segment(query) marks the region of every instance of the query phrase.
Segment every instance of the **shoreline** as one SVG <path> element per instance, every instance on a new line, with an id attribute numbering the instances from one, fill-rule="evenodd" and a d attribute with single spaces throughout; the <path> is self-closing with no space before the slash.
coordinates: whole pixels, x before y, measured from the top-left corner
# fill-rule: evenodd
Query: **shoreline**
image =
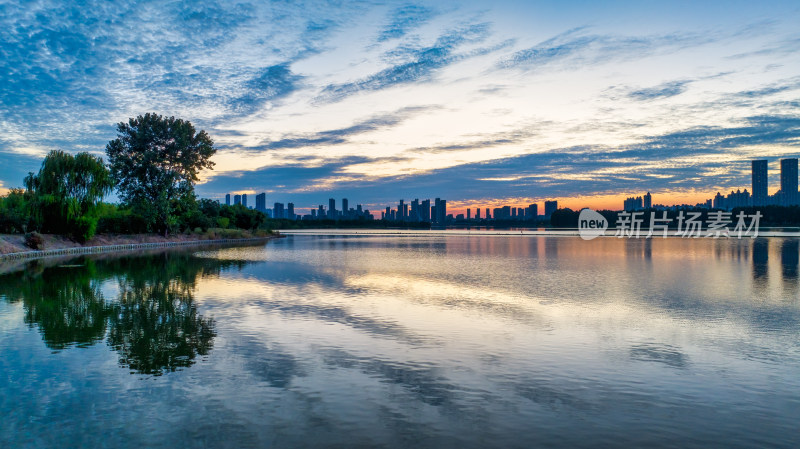
<path id="1" fill-rule="evenodd" d="M 281 234 L 259 237 L 237 238 L 202 240 L 201 239 L 172 241 L 131 243 L 108 245 L 76 246 L 72 247 L 40 250 L 31 250 L 0 254 L 0 262 L 15 260 L 26 260 L 65 256 L 76 256 L 80 255 L 132 251 L 146 249 L 166 248 L 208 244 L 212 245 L 217 244 L 245 243 L 248 242 L 267 241 L 282 237 Z"/>

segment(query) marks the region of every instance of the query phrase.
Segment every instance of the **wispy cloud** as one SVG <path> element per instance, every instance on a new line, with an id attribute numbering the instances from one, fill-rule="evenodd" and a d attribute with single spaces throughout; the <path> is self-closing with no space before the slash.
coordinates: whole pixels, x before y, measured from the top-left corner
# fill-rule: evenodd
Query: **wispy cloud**
<path id="1" fill-rule="evenodd" d="M 425 105 L 427 106 L 409 106 L 393 112 L 373 115 L 346 127 L 320 131 L 315 133 L 308 133 L 282 137 L 281 139 L 265 141 L 255 146 L 240 148 L 241 151 L 259 154 L 268 151 L 338 145 L 347 143 L 351 137 L 379 130 L 389 129 L 414 116 L 438 108 L 435 106 Z"/>
<path id="2" fill-rule="evenodd" d="M 692 81 L 681 80 L 664 83 L 660 85 L 648 88 L 634 90 L 628 93 L 629 97 L 635 100 L 639 100 L 644 101 L 662 98 L 666 98 L 676 96 L 686 91 L 687 87 Z"/>
<path id="3" fill-rule="evenodd" d="M 383 42 L 388 40 L 395 39 L 405 36 L 408 32 L 425 23 L 438 14 L 433 8 L 420 4 L 408 4 L 395 9 L 391 13 L 389 17 L 389 22 L 380 32 L 377 39 L 378 42 Z"/>
<path id="4" fill-rule="evenodd" d="M 439 37 L 433 45 L 415 49 L 403 49 L 408 56 L 409 61 L 397 64 L 361 79 L 346 83 L 327 85 L 316 100 L 320 102 L 327 102 L 338 101 L 348 96 L 359 92 L 380 90 L 400 85 L 429 81 L 432 74 L 437 70 L 471 55 L 457 54 L 456 50 L 463 44 L 483 42 L 489 35 L 490 27 L 488 23 L 480 23 L 465 26 L 449 31 Z"/>

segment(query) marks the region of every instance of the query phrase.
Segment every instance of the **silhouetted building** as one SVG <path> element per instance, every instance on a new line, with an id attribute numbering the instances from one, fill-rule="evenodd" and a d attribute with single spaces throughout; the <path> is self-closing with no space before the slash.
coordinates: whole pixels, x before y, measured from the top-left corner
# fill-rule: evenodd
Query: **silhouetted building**
<path id="1" fill-rule="evenodd" d="M 295 220 L 296 218 L 294 210 L 294 204 L 292 203 L 288 203 L 287 206 L 287 218 L 291 220 Z"/>
<path id="2" fill-rule="evenodd" d="M 261 193 L 256 195 L 256 202 L 255 209 L 259 211 L 265 212 L 266 210 L 266 195 L 265 193 Z"/>
<path id="3" fill-rule="evenodd" d="M 435 222 L 438 224 L 445 224 L 447 216 L 446 209 L 446 200 L 442 200 L 436 197 L 435 202 L 435 215 L 436 217 Z"/>
<path id="4" fill-rule="evenodd" d="M 349 203 L 347 198 L 343 198 L 342 201 L 342 215 L 343 217 L 348 215 L 349 213 Z"/>
<path id="5" fill-rule="evenodd" d="M 529 220 L 536 220 L 538 217 L 538 204 L 529 204 L 526 218 Z"/>
<path id="6" fill-rule="evenodd" d="M 247 194 L 242 194 L 241 204 L 245 207 L 247 207 Z"/>
<path id="7" fill-rule="evenodd" d="M 643 205 L 644 209 L 651 209 L 652 207 L 652 197 L 649 191 L 644 195 L 643 200 Z"/>
<path id="8" fill-rule="evenodd" d="M 283 203 L 274 203 L 273 212 L 273 218 L 280 219 L 286 218 L 285 214 L 284 205 Z"/>
<path id="9" fill-rule="evenodd" d="M 231 204 L 231 196 L 230 194 L 226 194 L 225 197 L 225 204 L 228 206 L 232 205 Z"/>
<path id="10" fill-rule="evenodd" d="M 335 199 L 331 198 L 329 199 L 328 218 L 335 220 L 337 217 L 337 211 L 335 207 Z"/>
<path id="11" fill-rule="evenodd" d="M 798 158 L 792 158 L 790 159 L 780 159 L 781 172 L 780 179 L 783 205 L 798 205 Z"/>
<path id="12" fill-rule="evenodd" d="M 557 200 L 552 200 L 554 201 L 545 201 L 544 204 L 544 215 L 549 218 L 552 214 L 554 212 L 558 209 Z"/>
<path id="13" fill-rule="evenodd" d="M 752 163 L 752 200 L 753 206 L 765 206 L 768 202 L 768 160 L 754 160 Z"/>
<path id="14" fill-rule="evenodd" d="M 420 214 L 420 218 L 422 221 L 429 222 L 431 221 L 431 209 L 430 200 L 428 199 L 422 201 L 419 207 Z"/>
<path id="15" fill-rule="evenodd" d="M 237 195 L 239 194 L 235 195 L 234 196 L 234 205 L 241 205 L 242 201 L 242 199 L 241 195 Z"/>

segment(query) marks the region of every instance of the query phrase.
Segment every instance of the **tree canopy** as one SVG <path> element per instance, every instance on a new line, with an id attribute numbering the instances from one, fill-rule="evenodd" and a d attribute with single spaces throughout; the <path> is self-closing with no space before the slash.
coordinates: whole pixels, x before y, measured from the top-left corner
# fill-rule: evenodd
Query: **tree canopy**
<path id="1" fill-rule="evenodd" d="M 201 170 L 213 168 L 214 164 L 210 159 L 216 151 L 213 141 L 205 131 L 196 132 L 191 122 L 173 117 L 168 118 L 154 113 L 148 113 L 117 124 L 118 137 L 107 144 L 106 149 L 112 174 L 117 184 L 117 189 L 122 199 L 135 208 L 147 219 L 153 231 L 167 235 L 174 224 L 174 215 L 188 201 L 194 201 L 194 185 Z"/>
<path id="2" fill-rule="evenodd" d="M 97 220 L 94 211 L 100 200 L 111 191 L 112 185 L 110 174 L 102 159 L 85 152 L 74 155 L 54 149 L 45 158 L 38 174 L 30 173 L 25 179 L 25 186 L 30 199 L 29 208 L 34 222 L 34 226 L 46 232 L 69 234 L 78 239 L 85 241 L 93 235 Z"/>

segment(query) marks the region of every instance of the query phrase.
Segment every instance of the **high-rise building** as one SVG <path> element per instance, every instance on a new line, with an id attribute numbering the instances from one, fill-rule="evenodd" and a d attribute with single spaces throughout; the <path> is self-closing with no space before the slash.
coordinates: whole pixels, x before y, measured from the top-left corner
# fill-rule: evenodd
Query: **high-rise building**
<path id="1" fill-rule="evenodd" d="M 412 221 L 416 222 L 420 221 L 421 217 L 420 216 L 420 206 L 419 199 L 414 199 L 411 203 L 410 209 L 409 220 Z"/>
<path id="2" fill-rule="evenodd" d="M 241 205 L 242 201 L 242 199 L 241 195 L 237 194 L 235 195 L 234 196 L 234 205 Z"/>
<path id="3" fill-rule="evenodd" d="M 280 219 L 286 218 L 284 208 L 284 204 L 282 203 L 274 203 L 273 214 L 273 218 Z"/>
<path id="4" fill-rule="evenodd" d="M 527 216 L 528 220 L 534 220 L 538 218 L 538 204 L 534 203 L 528 206 L 528 211 Z"/>
<path id="5" fill-rule="evenodd" d="M 487 219 L 491 219 L 492 217 L 490 213 L 490 209 L 488 208 L 486 208 L 485 211 L 485 218 Z"/>
<path id="6" fill-rule="evenodd" d="M 255 209 L 259 211 L 264 212 L 266 211 L 266 195 L 265 193 L 261 193 L 256 195 L 256 200 Z"/>
<path id="7" fill-rule="evenodd" d="M 481 217 L 481 213 L 480 208 L 476 208 L 476 217 L 475 215 L 476 220 L 480 220 Z"/>
<path id="8" fill-rule="evenodd" d="M 442 225 L 446 223 L 446 219 L 447 215 L 446 210 L 446 200 L 442 200 L 436 197 L 435 202 L 435 218 L 436 216 L 435 222 Z"/>
<path id="9" fill-rule="evenodd" d="M 324 207 L 323 205 L 319 205 L 318 207 L 318 211 L 317 216 L 320 220 L 326 217 Z"/>
<path id="10" fill-rule="evenodd" d="M 467 208 L 466 213 L 467 211 L 466 215 L 466 219 L 469 220 L 471 219 L 471 209 L 469 208 Z"/>
<path id="11" fill-rule="evenodd" d="M 328 218 L 335 220 L 337 217 L 337 211 L 335 205 L 335 199 L 331 198 L 329 199 Z"/>
<path id="12" fill-rule="evenodd" d="M 752 198 L 753 206 L 765 206 L 768 201 L 768 160 L 754 160 L 752 163 Z"/>
<path id="13" fill-rule="evenodd" d="M 780 159 L 781 172 L 780 177 L 782 197 L 784 205 L 798 205 L 798 158 L 791 158 L 789 159 Z"/>
<path id="14" fill-rule="evenodd" d="M 294 203 L 288 203 L 287 206 L 287 211 L 286 215 L 289 220 L 295 220 L 296 218 L 294 211 Z"/>
<path id="15" fill-rule="evenodd" d="M 420 207 L 419 205 L 420 218 L 422 221 L 429 222 L 431 221 L 431 209 L 430 200 L 428 199 L 422 201 Z"/>
<path id="16" fill-rule="evenodd" d="M 644 195 L 643 200 L 643 207 L 644 209 L 648 209 L 652 208 L 652 197 L 650 192 L 649 191 Z"/>
<path id="17" fill-rule="evenodd" d="M 228 206 L 232 205 L 231 204 L 231 196 L 230 194 L 226 194 L 225 197 L 225 204 Z"/>
<path id="18" fill-rule="evenodd" d="M 544 214 L 546 217 L 550 217 L 554 211 L 555 212 L 558 209 L 557 200 L 552 200 L 554 201 L 545 201 L 544 204 Z"/>
<path id="19" fill-rule="evenodd" d="M 349 203 L 347 198 L 343 198 L 342 201 L 342 214 L 343 216 L 347 216 L 349 212 Z"/>
<path id="20" fill-rule="evenodd" d="M 241 204 L 245 207 L 247 207 L 247 194 L 242 194 Z"/>

